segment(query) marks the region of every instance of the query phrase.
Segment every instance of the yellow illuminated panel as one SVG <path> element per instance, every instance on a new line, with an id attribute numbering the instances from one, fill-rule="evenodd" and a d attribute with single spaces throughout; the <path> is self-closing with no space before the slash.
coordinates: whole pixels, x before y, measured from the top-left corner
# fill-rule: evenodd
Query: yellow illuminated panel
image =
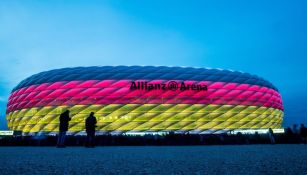
<path id="1" fill-rule="evenodd" d="M 42 131 L 47 132 L 58 131 L 59 119 L 59 115 L 66 109 L 70 109 L 72 118 L 68 131 L 77 132 L 84 130 L 84 121 L 90 112 L 94 112 L 97 119 L 97 130 L 102 131 L 195 131 L 227 129 L 274 128 L 281 128 L 283 112 L 278 109 L 255 106 L 233 105 L 179 104 L 109 104 L 107 105 L 85 105 L 63 106 L 53 106 L 29 108 L 11 112 L 7 114 L 8 125 L 11 130 L 20 130 L 26 133 L 29 133 Z"/>

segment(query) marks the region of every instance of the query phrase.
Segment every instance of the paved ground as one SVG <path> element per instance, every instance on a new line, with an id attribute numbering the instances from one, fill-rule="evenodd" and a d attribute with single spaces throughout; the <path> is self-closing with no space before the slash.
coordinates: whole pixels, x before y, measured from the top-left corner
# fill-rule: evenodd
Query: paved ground
<path id="1" fill-rule="evenodd" d="M 149 146 L 131 147 L 98 147 L 94 149 L 79 147 L 73 147 L 62 149 L 58 149 L 51 147 L 0 147 L 0 175 L 11 174 L 37 174 L 41 175 L 50 174 L 122 174 L 126 175 L 143 174 L 200 174 L 243 174 L 289 174 L 294 175 L 307 174 L 307 145 L 244 145 L 240 146 L 186 146 L 154 147 Z"/>

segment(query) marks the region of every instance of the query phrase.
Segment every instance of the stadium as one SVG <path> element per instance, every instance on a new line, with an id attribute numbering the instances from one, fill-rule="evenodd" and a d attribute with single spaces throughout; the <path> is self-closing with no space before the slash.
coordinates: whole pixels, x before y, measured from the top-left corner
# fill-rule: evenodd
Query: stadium
<path id="1" fill-rule="evenodd" d="M 85 118 L 93 111 L 98 121 L 96 130 L 98 134 L 113 134 L 134 133 L 174 132 L 195 134 L 218 133 L 239 129 L 256 129 L 281 128 L 283 119 L 283 107 L 281 96 L 276 88 L 269 82 L 257 76 L 237 71 L 204 68 L 149 66 L 104 66 L 100 67 L 82 67 L 57 69 L 43 72 L 30 76 L 18 84 L 12 91 L 9 97 L 6 113 L 9 130 L 20 131 L 24 134 L 35 134 L 39 133 L 50 134 L 57 134 L 59 125 L 59 116 L 64 110 L 70 109 L 72 119 L 69 126 L 69 134 L 76 135 L 84 133 L 85 127 Z"/>

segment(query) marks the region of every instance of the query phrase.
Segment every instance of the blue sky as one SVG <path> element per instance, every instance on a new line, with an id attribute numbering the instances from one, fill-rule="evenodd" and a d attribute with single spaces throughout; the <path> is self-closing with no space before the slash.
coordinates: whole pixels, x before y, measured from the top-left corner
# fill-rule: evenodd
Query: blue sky
<path id="1" fill-rule="evenodd" d="M 278 88 L 282 95 L 285 108 L 285 114 L 284 127 L 296 123 L 307 123 L 307 25 L 307 1 L 303 0 L 253 1 L 204 0 L 180 1 L 150 0 L 144 1 L 140 0 L 67 1 L 16 1 L 8 0 L 0 2 L 0 129 L 6 129 L 5 112 L 6 102 L 11 89 L 23 79 L 35 73 L 46 70 L 65 67 L 101 65 L 156 65 L 206 67 L 238 70 L 258 75 L 270 81 Z"/>

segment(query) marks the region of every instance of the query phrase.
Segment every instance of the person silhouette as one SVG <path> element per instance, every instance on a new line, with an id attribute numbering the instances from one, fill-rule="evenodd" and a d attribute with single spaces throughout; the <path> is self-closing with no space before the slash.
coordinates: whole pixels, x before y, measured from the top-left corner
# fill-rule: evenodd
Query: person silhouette
<path id="1" fill-rule="evenodd" d="M 69 116 L 70 111 L 68 110 L 64 111 L 66 112 L 61 113 L 60 117 L 59 118 L 60 122 L 59 127 L 59 131 L 57 143 L 57 147 L 60 148 L 64 148 L 65 146 L 65 142 L 66 132 L 68 131 L 69 121 L 72 119 Z"/>
<path id="2" fill-rule="evenodd" d="M 94 112 L 91 112 L 89 116 L 87 118 L 85 122 L 85 126 L 87 135 L 86 143 L 85 146 L 88 147 L 92 147 L 92 149 L 95 145 L 94 144 L 95 133 L 95 129 L 97 121 L 95 115 L 94 117 Z"/>

